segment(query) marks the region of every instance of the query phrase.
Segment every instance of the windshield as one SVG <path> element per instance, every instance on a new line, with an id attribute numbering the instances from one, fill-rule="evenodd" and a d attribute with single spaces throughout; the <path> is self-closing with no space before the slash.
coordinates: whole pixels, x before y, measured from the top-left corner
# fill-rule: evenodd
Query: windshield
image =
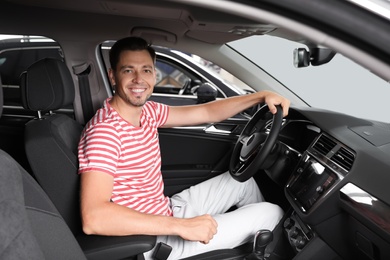
<path id="1" fill-rule="evenodd" d="M 299 43 L 276 37 L 264 36 L 253 36 L 229 43 L 231 47 L 252 61 L 283 84 L 302 99 L 310 106 L 345 113 L 353 116 L 386 122 L 390 122 L 390 117 L 388 113 L 390 110 L 390 87 L 389 83 L 378 77 L 359 65 L 348 59 L 340 54 L 336 54 L 334 58 L 328 63 L 318 66 L 312 66 L 300 68 L 296 68 L 293 63 L 293 51 L 297 48 L 307 48 L 307 46 Z"/>

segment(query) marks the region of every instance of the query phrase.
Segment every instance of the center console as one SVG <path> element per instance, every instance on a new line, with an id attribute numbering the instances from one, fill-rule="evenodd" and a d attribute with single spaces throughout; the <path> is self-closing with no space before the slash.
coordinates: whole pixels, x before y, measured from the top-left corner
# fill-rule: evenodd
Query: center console
<path id="1" fill-rule="evenodd" d="M 301 251 L 314 236 L 314 232 L 310 229 L 310 227 L 304 224 L 294 211 L 292 214 L 287 218 L 285 220 L 283 224 L 285 234 L 287 237 L 290 244 L 296 252 L 297 252 Z"/>
<path id="2" fill-rule="evenodd" d="M 328 135 L 321 134 L 313 143 L 302 155 L 298 164 L 291 176 L 285 188 L 286 195 L 292 206 L 293 211 L 286 219 L 284 223 L 284 230 L 290 243 L 297 252 L 301 251 L 312 239 L 317 237 L 308 224 L 301 220 L 307 220 L 315 215 L 321 215 L 325 212 L 320 210 L 320 206 L 327 198 L 331 196 L 332 189 L 340 182 L 349 171 L 347 162 L 351 157 L 353 163 L 354 154 L 350 149 Z"/>

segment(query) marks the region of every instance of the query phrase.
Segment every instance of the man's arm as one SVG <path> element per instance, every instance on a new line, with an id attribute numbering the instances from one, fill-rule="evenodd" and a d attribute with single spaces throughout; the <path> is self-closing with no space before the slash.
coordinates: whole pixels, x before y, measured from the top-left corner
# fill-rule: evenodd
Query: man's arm
<path id="1" fill-rule="evenodd" d="M 145 214 L 117 204 L 110 201 L 113 187 L 113 176 L 102 172 L 86 172 L 81 174 L 81 211 L 83 230 L 86 234 L 111 235 L 117 236 L 142 234 L 143 235 L 177 235 L 187 240 L 198 241 L 205 243 L 209 242 L 215 234 L 217 230 L 217 223 L 211 216 L 207 215 L 187 219 L 183 219 L 166 216 Z"/>
<path id="2" fill-rule="evenodd" d="M 185 106 L 178 106 L 170 107 L 169 117 L 163 127 L 169 127 L 189 125 L 195 125 L 205 123 L 219 122 L 237 114 L 242 111 L 259 103 L 265 102 L 272 113 L 276 113 L 276 105 L 282 105 L 284 117 L 288 114 L 288 110 L 290 104 L 289 100 L 273 92 L 267 91 L 256 92 L 256 93 L 232 97 L 199 105 Z"/>

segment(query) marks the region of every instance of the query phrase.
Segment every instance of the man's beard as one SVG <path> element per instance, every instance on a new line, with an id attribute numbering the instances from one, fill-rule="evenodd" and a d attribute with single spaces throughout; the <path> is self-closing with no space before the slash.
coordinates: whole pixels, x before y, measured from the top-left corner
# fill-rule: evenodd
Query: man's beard
<path id="1" fill-rule="evenodd" d="M 135 101 L 134 99 L 132 100 L 128 97 L 126 95 L 126 102 L 130 105 L 134 106 L 135 107 L 142 107 L 150 97 L 150 95 L 148 96 L 144 99 L 139 98 L 135 98 Z"/>
<path id="2" fill-rule="evenodd" d="M 134 97 L 133 99 L 131 98 L 127 95 L 122 92 L 123 93 L 118 93 L 122 98 L 122 99 L 126 101 L 126 103 L 132 106 L 137 107 L 142 107 L 150 97 L 151 95 L 150 93 L 144 100 L 141 96 L 140 98 Z"/>

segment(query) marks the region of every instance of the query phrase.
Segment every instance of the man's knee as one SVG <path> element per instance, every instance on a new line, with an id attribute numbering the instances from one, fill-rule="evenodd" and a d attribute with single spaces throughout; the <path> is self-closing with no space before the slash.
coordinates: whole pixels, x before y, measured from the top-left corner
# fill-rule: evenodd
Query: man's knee
<path id="1" fill-rule="evenodd" d="M 282 218 L 284 214 L 283 210 L 279 205 L 267 202 L 261 202 L 263 203 L 259 203 L 258 212 L 259 210 L 258 214 L 262 216 L 263 220 L 261 222 L 265 223 L 270 228 L 268 229 L 273 229 L 279 222 Z"/>
<path id="2" fill-rule="evenodd" d="M 278 205 L 277 204 L 273 204 L 268 202 L 263 202 L 267 204 L 267 207 L 271 208 L 270 209 L 271 214 L 273 214 L 275 218 L 279 220 L 283 217 L 284 213 L 283 209 Z"/>

